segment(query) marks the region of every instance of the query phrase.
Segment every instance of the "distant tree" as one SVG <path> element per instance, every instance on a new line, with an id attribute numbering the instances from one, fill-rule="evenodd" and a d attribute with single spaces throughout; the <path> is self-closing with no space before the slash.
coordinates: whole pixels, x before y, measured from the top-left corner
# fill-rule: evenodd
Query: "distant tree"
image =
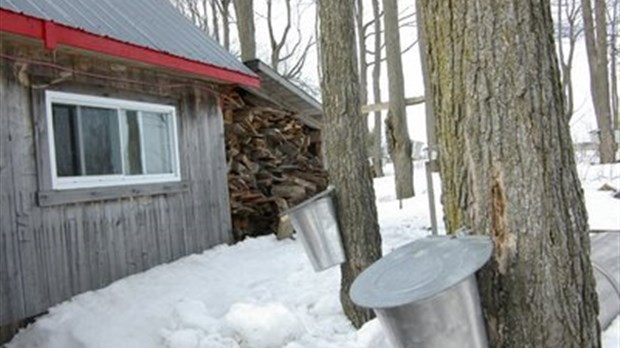
<path id="1" fill-rule="evenodd" d="M 609 40 L 610 70 L 611 92 L 611 110 L 613 122 L 613 128 L 618 131 L 620 131 L 620 112 L 619 108 L 620 106 L 618 86 L 618 71 L 620 63 L 620 50 L 618 46 L 618 37 L 620 30 L 620 0 L 611 0 L 610 19 L 610 29 Z"/>
<path id="2" fill-rule="evenodd" d="M 379 0 L 372 0 L 372 7 L 374 19 L 373 23 L 374 33 L 374 39 L 373 62 L 372 69 L 374 103 L 381 103 L 381 89 L 380 85 L 381 67 L 381 46 L 382 48 L 381 22 L 382 14 L 380 10 Z M 373 161 L 374 170 L 377 176 L 383 176 L 383 153 L 381 144 L 382 142 L 382 115 L 381 111 L 376 111 L 374 114 L 374 134 Z"/>
<path id="3" fill-rule="evenodd" d="M 368 70 L 372 68 L 371 77 L 373 96 L 373 104 L 377 104 L 382 103 L 381 96 L 381 71 L 382 65 L 387 59 L 386 46 L 384 38 L 385 32 L 382 28 L 382 21 L 385 14 L 381 11 L 380 0 L 371 0 L 372 10 L 372 18 L 368 21 L 364 20 L 364 0 L 357 0 L 356 4 L 356 20 L 358 41 L 358 48 L 360 71 L 360 84 L 362 105 L 367 104 L 369 99 L 368 94 Z M 383 176 L 383 154 L 382 139 L 383 129 L 382 114 L 381 109 L 373 112 L 374 123 L 373 127 L 374 141 L 373 151 L 371 152 L 374 172 L 379 177 Z M 398 15 L 398 24 L 399 28 L 411 26 L 415 23 L 411 19 L 415 14 L 406 10 Z M 418 41 L 413 38 L 406 48 L 402 49 L 401 55 L 407 53 Z M 370 38 L 373 41 L 372 48 L 368 47 L 367 42 Z M 364 119 L 369 115 L 365 112 L 363 115 Z"/>
<path id="4" fill-rule="evenodd" d="M 305 41 L 300 25 L 301 20 L 301 5 L 298 1 L 296 8 L 298 17 L 297 20 L 297 27 L 294 29 L 293 12 L 293 8 L 290 0 L 284 0 L 286 20 L 283 22 L 279 19 L 274 18 L 273 11 L 273 0 L 266 0 L 267 10 L 266 18 L 267 22 L 271 52 L 270 57 L 270 63 L 273 69 L 277 71 L 286 78 L 292 80 L 300 78 L 310 49 L 316 44 L 316 40 L 312 35 Z M 280 36 L 276 35 L 276 28 L 278 23 L 285 23 Z M 296 30 L 297 34 L 294 43 L 289 42 L 291 30 Z"/>
<path id="5" fill-rule="evenodd" d="M 171 0 L 178 10 L 185 15 L 200 28 L 211 35 L 212 38 L 224 46 L 228 50 L 230 50 L 230 19 L 231 21 L 230 6 L 231 0 Z M 209 16 L 211 17 L 212 25 L 209 27 Z M 220 17 L 222 20 L 222 26 L 220 28 L 219 21 Z M 221 28 L 223 35 L 220 35 Z"/>
<path id="6" fill-rule="evenodd" d="M 355 37 L 354 4 L 350 1 L 319 0 L 320 44 L 322 75 L 321 83 L 324 117 L 323 135 L 329 171 L 329 181 L 335 186 L 339 225 L 347 259 L 341 266 L 341 303 L 345 313 L 355 327 L 359 327 L 374 316 L 373 311 L 355 306 L 349 298 L 349 289 L 355 277 L 371 264 L 381 257 L 381 238 L 378 226 L 374 192 L 365 147 L 365 137 L 367 133 L 366 121 L 361 117 L 359 93 L 359 83 Z"/>
<path id="7" fill-rule="evenodd" d="M 210 5 L 212 16 L 211 21 L 212 19 L 212 37 L 218 42 L 220 42 L 219 19 L 217 7 L 216 0 L 210 0 Z"/>
<path id="8" fill-rule="evenodd" d="M 367 75 L 369 66 L 367 61 L 366 46 L 366 30 L 364 18 L 364 0 L 356 0 L 355 17 L 358 50 L 357 48 L 358 55 L 360 88 L 360 105 L 366 105 L 368 101 L 368 80 Z M 369 114 L 363 112 L 362 116 L 365 120 Z"/>
<path id="9" fill-rule="evenodd" d="M 241 60 L 246 61 L 251 60 L 256 58 L 256 44 L 254 20 L 254 15 L 253 0 L 234 0 L 234 5 L 237 21 L 236 21 L 238 32 L 241 51 Z"/>
<path id="10" fill-rule="evenodd" d="M 216 4 L 220 14 L 220 18 L 222 19 L 222 27 L 223 37 L 221 42 L 226 49 L 230 51 L 231 47 L 230 32 L 230 22 L 231 18 L 230 9 L 231 0 L 213 0 Z"/>
<path id="11" fill-rule="evenodd" d="M 606 5 L 605 0 L 582 0 L 582 9 L 588 60 L 590 71 L 591 88 L 590 89 L 598 126 L 599 144 L 599 154 L 601 163 L 612 163 L 615 159 L 616 146 L 612 129 L 611 97 L 610 92 L 607 45 Z M 592 4 L 594 4 L 594 16 L 593 13 L 593 8 Z"/>
<path id="12" fill-rule="evenodd" d="M 561 68 L 562 87 L 564 95 L 566 117 L 570 120 L 574 112 L 574 95 L 572 81 L 572 68 L 577 40 L 583 35 L 583 27 L 581 9 L 581 4 L 576 0 L 557 0 L 555 4 L 556 14 L 556 44 L 558 48 L 560 68 Z"/>
<path id="13" fill-rule="evenodd" d="M 477 276 L 491 347 L 600 347 L 600 333 L 597 318 L 598 302 L 590 256 L 587 214 L 575 163 L 568 120 L 565 115 L 555 48 L 550 5 L 548 0 L 502 2 L 455 0 L 450 1 L 420 0 L 425 42 L 425 52 L 430 87 L 426 92 L 428 103 L 432 103 L 435 117 L 445 222 L 450 233 L 464 226 L 479 234 L 489 235 L 495 244 L 492 258 Z"/>
<path id="14" fill-rule="evenodd" d="M 401 56 L 399 16 L 397 0 L 383 0 L 385 23 L 385 34 L 387 65 L 389 85 L 389 110 L 386 122 L 386 135 L 389 153 L 394 165 L 397 198 L 402 199 L 414 196 L 412 150 L 412 145 L 408 131 L 404 86 L 404 81 Z"/>
<path id="15" fill-rule="evenodd" d="M 237 31 L 239 34 L 239 44 L 241 47 L 241 61 L 245 62 L 256 58 L 256 37 L 254 33 L 254 0 L 234 0 L 235 13 L 237 16 Z"/>
<path id="16" fill-rule="evenodd" d="M 181 13 L 185 14 L 192 22 L 206 32 L 209 33 L 208 10 L 208 0 L 172 0 L 173 3 Z"/>
<path id="17" fill-rule="evenodd" d="M 358 48 L 358 56 L 360 76 L 360 101 L 361 105 L 365 105 L 369 103 L 368 92 L 368 72 L 371 65 L 373 66 L 372 75 L 372 83 L 373 87 L 374 103 L 381 103 L 380 75 L 381 67 L 381 35 L 381 18 L 383 14 L 379 12 L 378 5 L 378 0 L 372 0 L 374 18 L 367 22 L 364 17 L 364 0 L 357 0 L 356 5 L 356 14 L 355 18 Z M 383 177 L 383 161 L 381 141 L 382 140 L 381 111 L 376 111 L 374 114 L 374 129 L 370 134 L 372 142 L 370 147 L 367 147 L 372 158 L 372 164 L 373 172 L 376 177 Z M 374 43 L 375 50 L 370 50 L 367 48 L 368 30 L 373 24 L 375 28 Z M 371 57 L 373 64 L 369 64 L 368 59 L 368 54 L 372 52 Z M 368 119 L 368 112 L 362 112 L 362 118 Z M 377 9 L 373 8 L 376 4 Z"/>
<path id="18" fill-rule="evenodd" d="M 271 49 L 271 58 L 270 62 L 272 67 L 276 70 L 278 70 L 279 65 L 282 60 L 281 53 L 283 48 L 286 43 L 288 35 L 290 31 L 292 22 L 291 19 L 291 0 L 284 0 L 286 8 L 286 23 L 281 36 L 278 40 L 276 37 L 274 27 L 274 21 L 272 13 L 273 4 L 273 0 L 267 0 L 267 21 L 269 32 L 270 43 Z"/>

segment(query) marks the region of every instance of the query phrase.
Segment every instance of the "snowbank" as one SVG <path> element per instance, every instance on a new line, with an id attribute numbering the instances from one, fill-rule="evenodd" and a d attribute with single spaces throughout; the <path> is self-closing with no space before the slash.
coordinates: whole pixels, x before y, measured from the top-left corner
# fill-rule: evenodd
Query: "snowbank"
<path id="1" fill-rule="evenodd" d="M 269 236 L 245 241 L 232 246 L 220 246 L 118 281 L 103 289 L 82 294 L 56 306 L 19 334 L 7 348 L 114 348 L 118 347 L 147 348 L 317 348 L 365 348 L 388 347 L 377 319 L 371 321 L 356 331 L 344 315 L 339 304 L 340 275 L 338 267 L 318 273 L 314 272 L 298 240 L 279 241 Z M 403 201 L 401 210 L 393 194 L 394 178 L 390 176 L 375 180 L 379 217 L 385 253 L 405 243 L 429 234 L 428 205 L 423 170 L 416 171 L 417 197 Z M 620 171 L 620 165 L 610 169 L 591 167 L 585 177 L 584 187 L 592 224 L 604 220 L 605 227 L 620 229 L 620 200 L 613 199 L 609 193 L 596 191 L 599 181 L 608 181 Z M 604 348 L 619 347 L 620 322 L 616 320 L 603 336 Z M 436 195 L 440 194 L 439 181 L 436 177 Z M 444 228 L 439 216 L 440 232 Z"/>

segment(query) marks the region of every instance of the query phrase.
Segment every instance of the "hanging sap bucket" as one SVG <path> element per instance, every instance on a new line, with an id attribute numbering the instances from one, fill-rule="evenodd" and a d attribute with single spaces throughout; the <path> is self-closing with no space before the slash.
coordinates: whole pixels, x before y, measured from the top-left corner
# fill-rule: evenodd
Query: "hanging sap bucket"
<path id="1" fill-rule="evenodd" d="M 358 306 L 374 309 L 388 339 L 395 348 L 429 348 L 433 347 L 452 348 L 462 347 L 481 348 L 488 347 L 485 325 L 483 320 L 476 281 L 475 272 L 487 262 L 492 252 L 492 243 L 489 237 L 481 236 L 472 236 L 458 237 L 439 236 L 420 239 L 399 248 L 376 262 L 359 275 L 353 284 L 350 293 L 351 298 Z"/>
<path id="2" fill-rule="evenodd" d="M 298 234 L 303 245 L 307 255 L 316 271 L 320 271 L 340 264 L 345 261 L 345 255 L 341 240 L 337 219 L 335 207 L 331 196 L 334 189 L 331 185 L 328 189 L 290 209 L 284 213 L 289 216 L 294 229 Z"/>
<path id="3" fill-rule="evenodd" d="M 620 250 L 618 247 L 620 244 L 620 230 L 609 230 L 596 233 L 591 233 L 590 238 L 591 252 L 590 257 L 593 268 L 594 277 L 596 281 L 596 289 L 598 294 L 599 306 L 599 312 L 598 317 L 601 330 L 608 328 L 620 313 Z"/>

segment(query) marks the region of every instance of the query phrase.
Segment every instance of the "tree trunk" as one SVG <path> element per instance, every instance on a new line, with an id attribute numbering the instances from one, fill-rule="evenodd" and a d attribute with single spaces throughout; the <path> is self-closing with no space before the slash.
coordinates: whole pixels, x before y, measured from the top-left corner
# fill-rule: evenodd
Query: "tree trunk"
<path id="1" fill-rule="evenodd" d="M 241 60 L 246 61 L 251 60 L 256 58 L 256 51 L 255 28 L 254 23 L 253 0 L 234 0 L 234 4 L 237 20 L 237 26 L 241 51 Z"/>
<path id="2" fill-rule="evenodd" d="M 226 49 L 230 51 L 230 14 L 229 10 L 230 0 L 221 0 L 221 9 L 223 28 L 222 27 L 223 35 L 223 44 Z"/>
<path id="3" fill-rule="evenodd" d="M 580 32 L 576 22 L 578 16 L 580 16 L 580 6 L 575 5 L 577 0 L 559 0 L 556 5 L 557 15 L 557 42 L 561 75 L 562 90 L 564 95 L 565 107 L 565 115 L 569 121 L 574 113 L 574 93 L 572 83 L 572 69 L 575 47 Z M 569 40 L 568 50 L 565 54 L 564 45 L 564 40 Z M 566 12 L 566 18 L 562 17 Z"/>
<path id="4" fill-rule="evenodd" d="M 359 327 L 374 316 L 372 311 L 356 307 L 349 298 L 349 288 L 355 277 L 371 264 L 381 257 L 381 238 L 378 226 L 374 192 L 368 164 L 365 143 L 367 128 L 365 120 L 360 116 L 359 85 L 356 56 L 353 2 L 323 0 L 319 2 L 320 36 L 320 45 L 322 73 L 321 85 L 324 116 L 323 135 L 328 165 L 330 183 L 335 186 L 339 225 L 347 259 L 341 266 L 341 303 L 345 313 L 355 327 Z"/>
<path id="5" fill-rule="evenodd" d="M 368 69 L 369 67 L 367 59 L 366 34 L 366 29 L 367 27 L 364 22 L 364 8 L 363 0 L 356 0 L 356 10 L 355 15 L 358 50 L 358 58 L 360 75 L 360 104 L 363 106 L 368 103 Z M 375 132 L 373 128 L 370 140 L 372 140 L 368 149 L 369 154 L 372 154 L 374 149 L 375 137 Z M 377 174 L 373 156 L 372 171 L 373 169 L 373 176 L 378 177 L 378 172 Z M 362 113 L 361 117 L 366 120 L 368 120 L 368 112 L 364 111 L 362 106 Z"/>
<path id="6" fill-rule="evenodd" d="M 208 8 L 208 4 L 207 0 L 202 0 L 202 15 L 203 17 L 201 26 L 203 30 L 209 34 L 210 34 L 209 25 Z"/>
<path id="7" fill-rule="evenodd" d="M 360 78 L 360 105 L 366 105 L 368 100 L 367 94 L 368 83 L 367 79 L 368 65 L 366 57 L 366 46 L 364 22 L 363 0 L 356 0 L 356 14 L 355 18 L 357 27 L 356 28 L 358 48 Z M 362 113 L 362 118 L 367 119 L 368 113 Z"/>
<path id="8" fill-rule="evenodd" d="M 610 96 L 608 78 L 607 43 L 606 34 L 606 27 L 605 4 L 604 0 L 594 0 L 594 8 L 596 17 L 594 22 L 592 11 L 591 0 L 582 0 L 582 10 L 584 22 L 584 29 L 589 67 L 590 69 L 591 93 L 597 121 L 599 136 L 599 154 L 601 163 L 610 163 L 614 162 L 615 156 L 615 144 L 611 127 L 611 119 Z"/>
<path id="9" fill-rule="evenodd" d="M 421 69 L 424 82 L 425 96 L 425 117 L 427 141 L 428 160 L 433 161 L 432 152 L 436 151 L 435 120 L 433 108 L 433 103 L 429 101 L 427 96 L 430 95 L 430 91 L 431 87 L 430 82 L 430 78 L 428 74 L 428 66 L 426 54 L 426 39 L 424 35 L 423 20 L 422 16 L 423 12 L 420 5 L 420 1 L 416 1 L 416 10 L 417 32 L 419 47 L 419 52 L 421 65 Z"/>
<path id="10" fill-rule="evenodd" d="M 414 196 L 412 150 L 412 144 L 408 132 L 401 56 L 397 0 L 383 0 L 384 7 L 386 51 L 389 86 L 389 97 L 390 107 L 386 124 L 386 132 L 389 152 L 394 164 L 396 188 L 396 195 L 398 199 L 408 198 Z"/>
<path id="11" fill-rule="evenodd" d="M 212 19 L 212 25 L 213 29 L 212 36 L 217 43 L 221 43 L 220 40 L 219 28 L 218 13 L 216 0 L 211 0 L 210 3 L 211 7 Z"/>
<path id="12" fill-rule="evenodd" d="M 617 131 L 620 130 L 619 98 L 618 93 L 618 49 L 617 45 L 618 31 L 619 30 L 618 26 L 620 19 L 620 0 L 614 0 L 612 4 L 613 8 L 612 10 L 611 25 L 610 46 L 611 50 L 610 59 L 611 103 L 612 123 L 613 128 Z M 620 146 L 617 142 L 615 146 Z"/>
<path id="13" fill-rule="evenodd" d="M 568 121 L 564 116 L 561 84 L 554 48 L 551 12 L 548 0 L 501 2 L 484 1 L 473 4 L 465 0 L 442 1 L 425 0 L 421 3 L 430 90 L 426 101 L 434 106 L 446 226 L 451 233 L 463 225 L 476 233 L 492 236 L 495 247 L 492 259 L 479 274 L 479 287 L 491 347 L 599 347 L 598 303 L 590 257 L 590 245 L 585 204 L 575 165 Z"/>
<path id="14" fill-rule="evenodd" d="M 374 103 L 381 103 L 381 89 L 380 85 L 381 67 L 381 16 L 379 8 L 379 0 L 372 0 L 372 4 L 374 20 L 374 63 L 372 71 L 373 85 L 373 91 Z M 373 163 L 375 175 L 378 177 L 384 176 L 383 169 L 383 153 L 381 144 L 382 142 L 382 115 L 381 111 L 376 111 L 374 114 L 374 127 L 373 158 Z"/>

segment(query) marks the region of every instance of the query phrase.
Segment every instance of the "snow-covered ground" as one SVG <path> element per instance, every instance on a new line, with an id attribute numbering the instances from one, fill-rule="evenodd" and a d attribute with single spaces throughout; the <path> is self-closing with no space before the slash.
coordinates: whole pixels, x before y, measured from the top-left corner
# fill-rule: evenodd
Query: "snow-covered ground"
<path id="1" fill-rule="evenodd" d="M 163 348 L 372 348 L 388 347 L 378 322 L 374 319 L 357 332 L 344 316 L 339 303 L 339 271 L 337 267 L 315 274 L 298 240 L 278 241 L 271 236 L 244 241 L 233 246 L 218 246 L 199 255 L 192 255 L 179 260 L 121 280 L 103 289 L 82 294 L 52 308 L 48 313 L 17 335 L 7 348 L 96 348 L 100 347 Z M 428 200 L 422 167 L 416 169 L 417 197 L 403 201 L 402 210 L 394 195 L 393 175 L 375 180 L 377 203 L 385 254 L 400 245 L 429 234 Z M 620 189 L 620 165 L 580 167 L 592 228 L 620 228 L 620 200 L 613 199 L 609 192 L 595 191 L 605 182 Z M 618 317 L 603 335 L 603 348 L 620 347 L 620 321 Z M 439 181 L 436 177 L 436 194 L 439 195 Z"/>

